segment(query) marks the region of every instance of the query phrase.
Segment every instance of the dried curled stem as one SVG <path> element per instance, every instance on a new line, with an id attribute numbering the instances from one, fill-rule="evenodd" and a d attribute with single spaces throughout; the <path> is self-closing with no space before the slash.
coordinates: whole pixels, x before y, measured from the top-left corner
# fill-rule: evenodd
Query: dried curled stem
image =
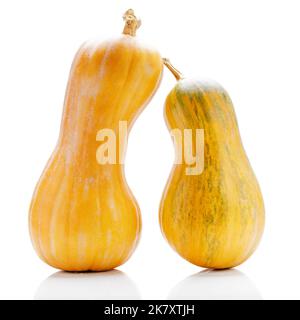
<path id="1" fill-rule="evenodd" d="M 136 17 L 133 9 L 129 9 L 124 13 L 123 18 L 124 22 L 125 20 L 125 25 L 123 30 L 123 34 L 134 36 L 136 35 L 136 31 L 141 25 L 141 20 Z"/>

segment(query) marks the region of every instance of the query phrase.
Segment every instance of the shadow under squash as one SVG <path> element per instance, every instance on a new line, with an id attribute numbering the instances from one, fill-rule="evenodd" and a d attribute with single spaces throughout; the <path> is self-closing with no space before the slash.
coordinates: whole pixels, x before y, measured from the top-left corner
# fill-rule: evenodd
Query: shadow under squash
<path id="1" fill-rule="evenodd" d="M 239 271 L 234 269 L 227 270 L 205 270 L 188 277 L 176 285 L 169 294 L 168 299 L 172 299 L 174 300 L 179 299 L 212 300 L 260 300 L 263 298 L 255 285 L 246 275 Z"/>
<path id="2" fill-rule="evenodd" d="M 55 273 L 43 281 L 39 287 L 35 295 L 35 300 L 107 300 L 112 299 L 121 300 L 126 299 L 130 300 L 137 299 L 141 299 L 140 294 L 134 282 L 124 273 L 118 270 L 114 270 L 110 271 L 97 273 L 69 273 L 60 271 Z"/>

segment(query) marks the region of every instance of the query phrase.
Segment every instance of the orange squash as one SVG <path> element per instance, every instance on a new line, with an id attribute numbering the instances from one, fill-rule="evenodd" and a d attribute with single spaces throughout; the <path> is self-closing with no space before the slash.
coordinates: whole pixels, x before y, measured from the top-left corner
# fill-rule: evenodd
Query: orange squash
<path id="1" fill-rule="evenodd" d="M 117 143 L 124 138 L 119 131 L 119 121 L 126 121 L 129 129 L 138 115 L 146 105 L 158 87 L 162 73 L 163 63 L 158 52 L 140 43 L 135 37 L 135 33 L 140 24 L 133 11 L 129 10 L 124 14 L 125 26 L 122 35 L 104 42 L 88 42 L 82 45 L 73 62 L 67 88 L 60 134 L 57 145 L 36 187 L 31 204 L 29 221 L 31 237 L 34 247 L 41 259 L 53 267 L 69 271 L 100 271 L 112 269 L 124 263 L 131 255 L 138 242 L 141 226 L 140 210 L 136 201 L 126 182 L 124 175 L 124 150 L 116 152 L 117 164 L 108 163 L 100 164 L 96 157 L 99 144 L 97 137 L 99 130 L 108 128 L 116 133 Z"/>

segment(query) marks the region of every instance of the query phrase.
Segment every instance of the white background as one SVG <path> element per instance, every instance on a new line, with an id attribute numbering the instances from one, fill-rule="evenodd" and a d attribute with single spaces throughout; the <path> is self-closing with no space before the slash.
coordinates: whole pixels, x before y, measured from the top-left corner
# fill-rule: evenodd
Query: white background
<path id="1" fill-rule="evenodd" d="M 0 127 L 1 141 L 0 176 L 0 298 L 11 299 L 132 297 L 146 299 L 185 298 L 300 298 L 300 278 L 298 269 L 300 262 L 300 141 L 300 18 L 300 2 L 296 0 L 259 0 L 129 1 L 71 0 L 67 1 L 11 0 L 0 2 Z M 213 78 L 222 84 L 230 94 L 234 103 L 245 148 L 261 186 L 266 205 L 266 227 L 262 242 L 253 256 L 235 271 L 200 273 L 201 269 L 188 263 L 173 252 L 161 235 L 158 222 L 159 201 L 173 161 L 173 147 L 162 116 L 164 99 L 175 83 L 174 78 L 166 71 L 159 91 L 135 124 L 130 135 L 126 164 L 127 180 L 141 207 L 143 219 L 142 239 L 132 258 L 116 272 L 87 275 L 59 274 L 39 260 L 32 248 L 28 232 L 28 209 L 34 187 L 57 140 L 64 96 L 69 69 L 76 50 L 85 39 L 98 37 L 103 39 L 121 32 L 123 27 L 122 13 L 132 6 L 144 23 L 138 32 L 138 37 L 158 48 L 163 56 L 169 57 L 185 75 Z"/>

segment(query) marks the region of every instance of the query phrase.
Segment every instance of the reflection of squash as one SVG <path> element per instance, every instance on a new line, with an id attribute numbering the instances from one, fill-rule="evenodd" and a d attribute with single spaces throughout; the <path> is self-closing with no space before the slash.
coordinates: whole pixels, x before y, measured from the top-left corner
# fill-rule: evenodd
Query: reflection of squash
<path id="1" fill-rule="evenodd" d="M 187 163 L 175 164 L 163 195 L 160 210 L 160 221 L 162 230 L 170 245 L 185 259 L 199 266 L 211 268 L 229 268 L 240 264 L 250 256 L 257 246 L 262 234 L 264 226 L 264 209 L 262 196 L 257 181 L 251 168 L 242 145 L 234 111 L 231 100 L 225 90 L 216 83 L 182 79 L 179 73 L 168 62 L 164 62 L 179 80 L 168 96 L 165 105 L 165 116 L 169 129 L 204 129 L 204 171 L 199 175 L 186 175 Z M 192 150 L 196 149 L 194 138 Z"/>
<path id="2" fill-rule="evenodd" d="M 142 45 L 134 37 L 136 29 L 140 24 L 130 9 L 124 16 L 126 25 L 122 36 L 101 43 L 91 42 L 84 44 L 76 55 L 71 71 L 67 91 L 59 141 L 36 188 L 30 208 L 30 232 L 35 249 L 41 258 L 53 267 L 71 271 L 98 270 L 107 270 L 119 266 L 127 260 L 136 246 L 140 232 L 140 215 L 139 208 L 125 180 L 122 164 L 99 164 L 96 159 L 96 151 L 100 144 L 96 140 L 97 131 L 106 128 L 113 129 L 118 137 L 119 121 L 127 121 L 129 129 L 136 117 L 143 109 L 155 91 L 159 83 L 163 66 L 161 58 L 157 52 Z M 122 158 L 121 153 L 118 158 Z"/>
<path id="3" fill-rule="evenodd" d="M 141 299 L 139 292 L 135 284 L 127 275 L 117 269 L 105 272 L 79 273 L 74 273 L 58 271 L 42 282 L 37 291 L 34 298 L 36 300 L 137 300 Z"/>

